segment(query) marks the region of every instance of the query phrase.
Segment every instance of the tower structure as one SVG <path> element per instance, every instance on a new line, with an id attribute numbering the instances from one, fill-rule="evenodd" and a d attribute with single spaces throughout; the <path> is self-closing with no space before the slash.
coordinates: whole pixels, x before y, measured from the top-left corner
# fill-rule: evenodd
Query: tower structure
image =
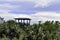
<path id="1" fill-rule="evenodd" d="M 21 25 L 30 25 L 30 23 L 31 19 L 29 18 L 15 18 L 16 21 Z"/>

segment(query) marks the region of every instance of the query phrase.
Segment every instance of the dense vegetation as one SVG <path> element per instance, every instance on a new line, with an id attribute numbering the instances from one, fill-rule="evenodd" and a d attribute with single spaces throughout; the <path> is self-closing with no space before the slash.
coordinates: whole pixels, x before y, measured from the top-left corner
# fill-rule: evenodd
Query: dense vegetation
<path id="1" fill-rule="evenodd" d="M 60 24 L 60 22 L 58 21 L 53 22 L 55 21 L 47 21 L 43 23 L 42 24 L 40 20 L 38 24 L 28 25 L 29 26 L 24 25 L 26 26 L 21 26 L 14 21 L 12 20 L 8 20 L 10 21 L 5 22 L 2 24 L 0 24 L 0 40 L 60 40 L 59 30 Z"/>

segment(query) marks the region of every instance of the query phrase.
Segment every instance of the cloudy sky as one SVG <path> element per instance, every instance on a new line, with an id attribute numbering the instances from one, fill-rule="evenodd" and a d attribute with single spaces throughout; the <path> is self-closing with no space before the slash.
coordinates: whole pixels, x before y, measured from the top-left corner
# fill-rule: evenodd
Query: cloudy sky
<path id="1" fill-rule="evenodd" d="M 35 23 L 40 20 L 42 21 L 51 20 L 49 21 L 53 20 L 56 21 L 56 20 L 60 21 L 60 0 L 0 0 L 0 16 L 5 18 L 5 20 L 13 19 L 17 17 L 25 17 L 33 19 L 30 21 L 33 23 Z"/>

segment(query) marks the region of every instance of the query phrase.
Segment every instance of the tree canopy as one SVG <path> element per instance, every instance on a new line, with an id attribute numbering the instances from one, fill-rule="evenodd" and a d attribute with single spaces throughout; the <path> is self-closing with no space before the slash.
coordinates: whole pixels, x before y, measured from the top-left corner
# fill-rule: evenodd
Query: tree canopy
<path id="1" fill-rule="evenodd" d="M 38 24 L 28 25 L 29 26 L 25 25 L 21 27 L 18 23 L 17 24 L 14 20 L 10 20 L 6 22 L 5 22 L 2 24 L 0 24 L 0 40 L 9 40 L 7 39 L 14 40 L 60 40 L 60 35 L 58 34 L 59 32 L 58 31 L 60 30 L 58 30 L 60 27 L 60 22 L 58 21 L 54 21 L 56 22 L 52 21 L 47 21 L 43 23 L 42 24 L 40 20 Z"/>

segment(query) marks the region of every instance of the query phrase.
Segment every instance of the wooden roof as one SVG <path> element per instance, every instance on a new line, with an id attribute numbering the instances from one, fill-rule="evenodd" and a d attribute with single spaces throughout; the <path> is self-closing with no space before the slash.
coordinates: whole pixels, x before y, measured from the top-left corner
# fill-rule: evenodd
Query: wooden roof
<path id="1" fill-rule="evenodd" d="M 15 18 L 15 20 L 32 20 L 29 18 Z"/>

